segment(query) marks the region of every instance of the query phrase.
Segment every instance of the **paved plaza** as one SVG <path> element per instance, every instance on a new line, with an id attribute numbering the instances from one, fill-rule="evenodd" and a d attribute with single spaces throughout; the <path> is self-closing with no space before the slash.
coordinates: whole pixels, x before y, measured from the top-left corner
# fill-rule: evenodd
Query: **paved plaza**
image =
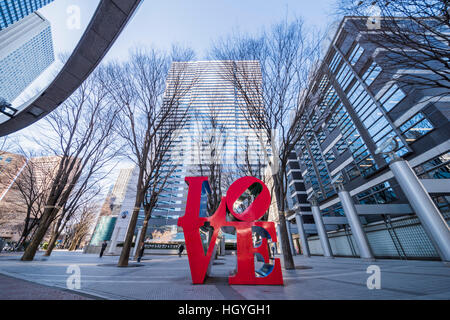
<path id="1" fill-rule="evenodd" d="M 132 262 L 130 267 L 124 268 L 116 267 L 118 256 L 105 256 L 101 258 L 93 254 L 84 254 L 79 252 L 55 251 L 50 258 L 44 257 L 39 252 L 33 262 L 21 262 L 18 254 L 0 254 L 0 299 L 168 299 L 211 300 L 323 299 L 450 299 L 450 268 L 439 261 L 416 261 L 382 260 L 368 262 L 352 258 L 341 258 L 329 259 L 322 257 L 307 258 L 300 256 L 295 257 L 296 270 L 283 270 L 285 286 L 267 286 L 227 285 L 227 275 L 235 268 L 236 257 L 232 255 L 221 257 L 213 263 L 212 276 L 202 285 L 192 285 L 187 257 L 157 255 L 147 256 L 139 263 Z M 372 275 L 366 271 L 370 265 L 379 266 L 381 273 L 381 289 L 367 289 L 367 279 Z M 80 289 L 68 288 L 67 281 L 72 274 L 67 267 L 71 266 L 79 269 L 81 276 Z"/>

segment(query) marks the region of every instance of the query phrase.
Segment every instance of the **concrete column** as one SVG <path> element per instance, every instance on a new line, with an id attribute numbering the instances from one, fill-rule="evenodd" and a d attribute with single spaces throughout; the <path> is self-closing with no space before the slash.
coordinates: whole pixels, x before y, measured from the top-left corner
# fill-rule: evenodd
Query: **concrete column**
<path id="1" fill-rule="evenodd" d="M 290 227 L 290 223 L 286 217 L 285 223 L 286 221 L 286 225 L 288 236 L 289 242 L 291 250 L 293 256 L 296 255 L 295 248 L 293 242 L 292 235 Z"/>
<path id="2" fill-rule="evenodd" d="M 357 244 L 359 249 L 360 257 L 367 260 L 374 260 L 374 258 L 365 233 L 362 227 L 361 222 L 352 199 L 348 191 L 346 191 L 342 183 L 337 183 L 338 195 L 341 203 L 344 210 L 345 215 L 348 221 L 354 238 Z"/>
<path id="3" fill-rule="evenodd" d="M 113 234 L 111 238 L 112 239 L 110 245 L 108 252 L 109 254 L 113 254 L 115 251 L 117 244 L 117 239 L 119 235 L 120 231 L 120 227 L 118 227 L 114 229 Z"/>
<path id="4" fill-rule="evenodd" d="M 296 223 L 298 231 L 301 247 L 302 252 L 304 257 L 310 257 L 310 253 L 309 246 L 307 240 L 306 234 L 304 228 L 302 217 L 301 215 L 297 213 L 296 216 Z"/>
<path id="5" fill-rule="evenodd" d="M 134 257 L 136 253 L 137 249 L 139 246 L 138 240 L 139 241 L 142 230 L 142 227 L 140 227 L 139 226 L 138 231 L 136 238 L 135 243 L 131 257 Z"/>
<path id="6" fill-rule="evenodd" d="M 333 258 L 333 256 L 331 248 L 323 221 L 321 213 L 318 204 L 317 200 L 313 197 L 310 201 L 316 228 L 318 232 L 321 244 L 323 251 L 324 257 L 331 258 Z"/>
<path id="7" fill-rule="evenodd" d="M 437 207 L 407 161 L 400 158 L 392 160 L 389 166 L 393 173 L 402 190 L 409 201 L 411 206 L 421 222 L 424 229 L 444 262 L 450 262 L 450 231 L 448 226 Z"/>

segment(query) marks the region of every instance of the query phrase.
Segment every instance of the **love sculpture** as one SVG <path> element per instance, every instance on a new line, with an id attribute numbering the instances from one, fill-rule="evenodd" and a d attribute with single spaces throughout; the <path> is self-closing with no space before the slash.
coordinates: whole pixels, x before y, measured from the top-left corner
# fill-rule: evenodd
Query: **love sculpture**
<path id="1" fill-rule="evenodd" d="M 283 285 L 280 259 L 274 259 L 274 265 L 269 264 L 269 254 L 267 237 L 262 238 L 260 246 L 254 247 L 252 236 L 252 227 L 259 227 L 264 229 L 273 242 L 278 242 L 274 222 L 258 221 L 269 208 L 271 201 L 270 192 L 264 183 L 256 178 L 248 176 L 236 180 L 229 188 L 225 197 L 222 197 L 218 210 L 210 217 L 200 217 L 201 200 L 203 183 L 208 183 L 208 177 L 186 177 L 185 181 L 189 186 L 185 214 L 178 219 L 178 223 L 183 229 L 193 284 L 200 284 L 204 282 L 207 271 L 214 249 L 220 228 L 228 226 L 236 228 L 237 252 L 237 271 L 234 275 L 229 277 L 229 284 Z M 246 210 L 239 214 L 234 211 L 233 205 L 248 188 L 255 183 L 262 185 L 262 190 Z M 204 226 L 207 221 L 214 231 L 205 254 L 199 228 Z M 255 276 L 255 254 L 261 255 L 269 272 L 266 276 Z M 227 209 L 238 221 L 226 221 Z"/>

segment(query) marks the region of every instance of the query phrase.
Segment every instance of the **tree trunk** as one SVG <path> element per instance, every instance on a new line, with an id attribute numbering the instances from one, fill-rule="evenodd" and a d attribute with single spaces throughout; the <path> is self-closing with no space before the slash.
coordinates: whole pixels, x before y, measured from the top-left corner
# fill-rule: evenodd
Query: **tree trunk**
<path id="1" fill-rule="evenodd" d="M 56 244 L 57 239 L 59 235 L 60 234 L 56 232 L 56 233 L 54 232 L 48 244 L 48 246 L 46 252 L 45 251 L 44 256 L 50 256 Z"/>
<path id="2" fill-rule="evenodd" d="M 78 239 L 78 238 L 77 234 L 72 241 L 69 248 L 69 251 L 71 251 L 75 250 Z"/>
<path id="3" fill-rule="evenodd" d="M 280 228 L 280 238 L 283 254 L 284 262 L 284 266 L 286 270 L 290 270 L 295 269 L 295 266 L 290 246 L 289 242 L 285 216 L 284 213 L 284 199 L 282 195 L 282 184 L 278 181 L 278 177 L 274 175 L 273 177 L 275 189 L 276 190 L 275 194 L 277 199 L 277 205 L 279 218 Z"/>
<path id="4" fill-rule="evenodd" d="M 16 249 L 19 249 L 23 244 L 23 242 L 25 242 L 31 231 L 34 227 L 36 223 L 32 223 L 30 226 L 30 221 L 31 211 L 28 207 L 27 212 L 26 218 L 25 220 L 25 224 L 20 237 L 19 241 L 17 242 Z"/>
<path id="5" fill-rule="evenodd" d="M 41 220 L 37 229 L 30 244 L 26 249 L 21 259 L 23 261 L 31 261 L 33 260 L 37 250 L 48 229 L 55 218 L 58 212 L 56 205 L 58 204 L 65 203 L 67 200 L 74 185 L 70 185 L 62 194 L 60 197 L 52 196 L 47 200 L 46 205 L 47 209 L 44 210 Z M 78 178 L 73 178 L 72 182 L 73 181 L 77 181 Z"/>
<path id="6" fill-rule="evenodd" d="M 138 216 L 142 202 L 144 196 L 139 182 L 138 183 L 137 194 L 135 203 L 132 215 L 130 221 L 126 236 L 118 263 L 118 267 L 127 267 L 130 254 L 133 237 L 137 222 Z"/>
<path id="7" fill-rule="evenodd" d="M 44 255 L 45 256 L 50 256 L 52 252 L 55 247 L 58 236 L 59 238 L 60 233 L 59 231 L 63 217 L 63 214 L 58 220 L 53 232 L 50 240 L 46 251 Z"/>
<path id="8" fill-rule="evenodd" d="M 47 217 L 46 218 L 42 220 L 37 229 L 30 244 L 27 247 L 22 257 L 21 258 L 22 261 L 32 261 L 38 249 L 40 244 L 46 233 L 52 221 L 52 220 L 54 213 L 53 214 L 54 209 L 48 209 L 47 214 L 43 216 Z"/>
<path id="9" fill-rule="evenodd" d="M 136 243 L 134 244 L 138 246 L 134 256 L 134 259 L 137 260 L 141 249 L 144 244 L 146 234 L 148 226 L 148 222 L 151 216 L 151 211 L 153 211 L 149 208 L 150 209 L 146 209 L 145 216 L 139 239 L 137 239 Z"/>

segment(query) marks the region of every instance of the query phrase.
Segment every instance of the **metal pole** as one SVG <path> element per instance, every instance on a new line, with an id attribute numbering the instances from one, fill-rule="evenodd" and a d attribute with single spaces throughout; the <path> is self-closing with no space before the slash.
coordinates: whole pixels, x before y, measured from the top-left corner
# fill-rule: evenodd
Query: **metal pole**
<path id="1" fill-rule="evenodd" d="M 348 191 L 346 191 L 342 183 L 337 183 L 338 195 L 345 213 L 347 219 L 350 225 L 351 231 L 355 239 L 359 249 L 360 257 L 367 260 L 374 260 L 374 258 L 365 233 L 362 227 L 361 222 L 352 199 Z"/>
<path id="2" fill-rule="evenodd" d="M 308 257 L 310 257 L 310 252 L 308 243 L 306 238 L 306 234 L 304 228 L 302 217 L 298 212 L 296 215 L 296 223 L 300 240 L 301 248 L 301 250 L 303 254 L 303 256 Z"/>
<path id="3" fill-rule="evenodd" d="M 285 223 L 286 221 L 286 225 L 288 236 L 289 242 L 292 254 L 292 255 L 296 255 L 295 248 L 293 244 L 292 235 L 290 227 L 290 223 L 286 217 Z"/>
<path id="4" fill-rule="evenodd" d="M 448 226 L 435 204 L 407 161 L 400 158 L 397 158 L 392 160 L 389 166 L 393 173 L 402 190 L 409 201 L 411 206 L 421 222 L 424 229 L 444 262 L 450 262 L 450 231 Z"/>
<path id="5" fill-rule="evenodd" d="M 317 199 L 313 197 L 310 201 L 316 228 L 318 232 L 321 244 L 323 251 L 324 257 L 331 258 L 333 258 L 333 256 L 331 248 L 323 221 L 321 213 L 318 204 Z"/>

